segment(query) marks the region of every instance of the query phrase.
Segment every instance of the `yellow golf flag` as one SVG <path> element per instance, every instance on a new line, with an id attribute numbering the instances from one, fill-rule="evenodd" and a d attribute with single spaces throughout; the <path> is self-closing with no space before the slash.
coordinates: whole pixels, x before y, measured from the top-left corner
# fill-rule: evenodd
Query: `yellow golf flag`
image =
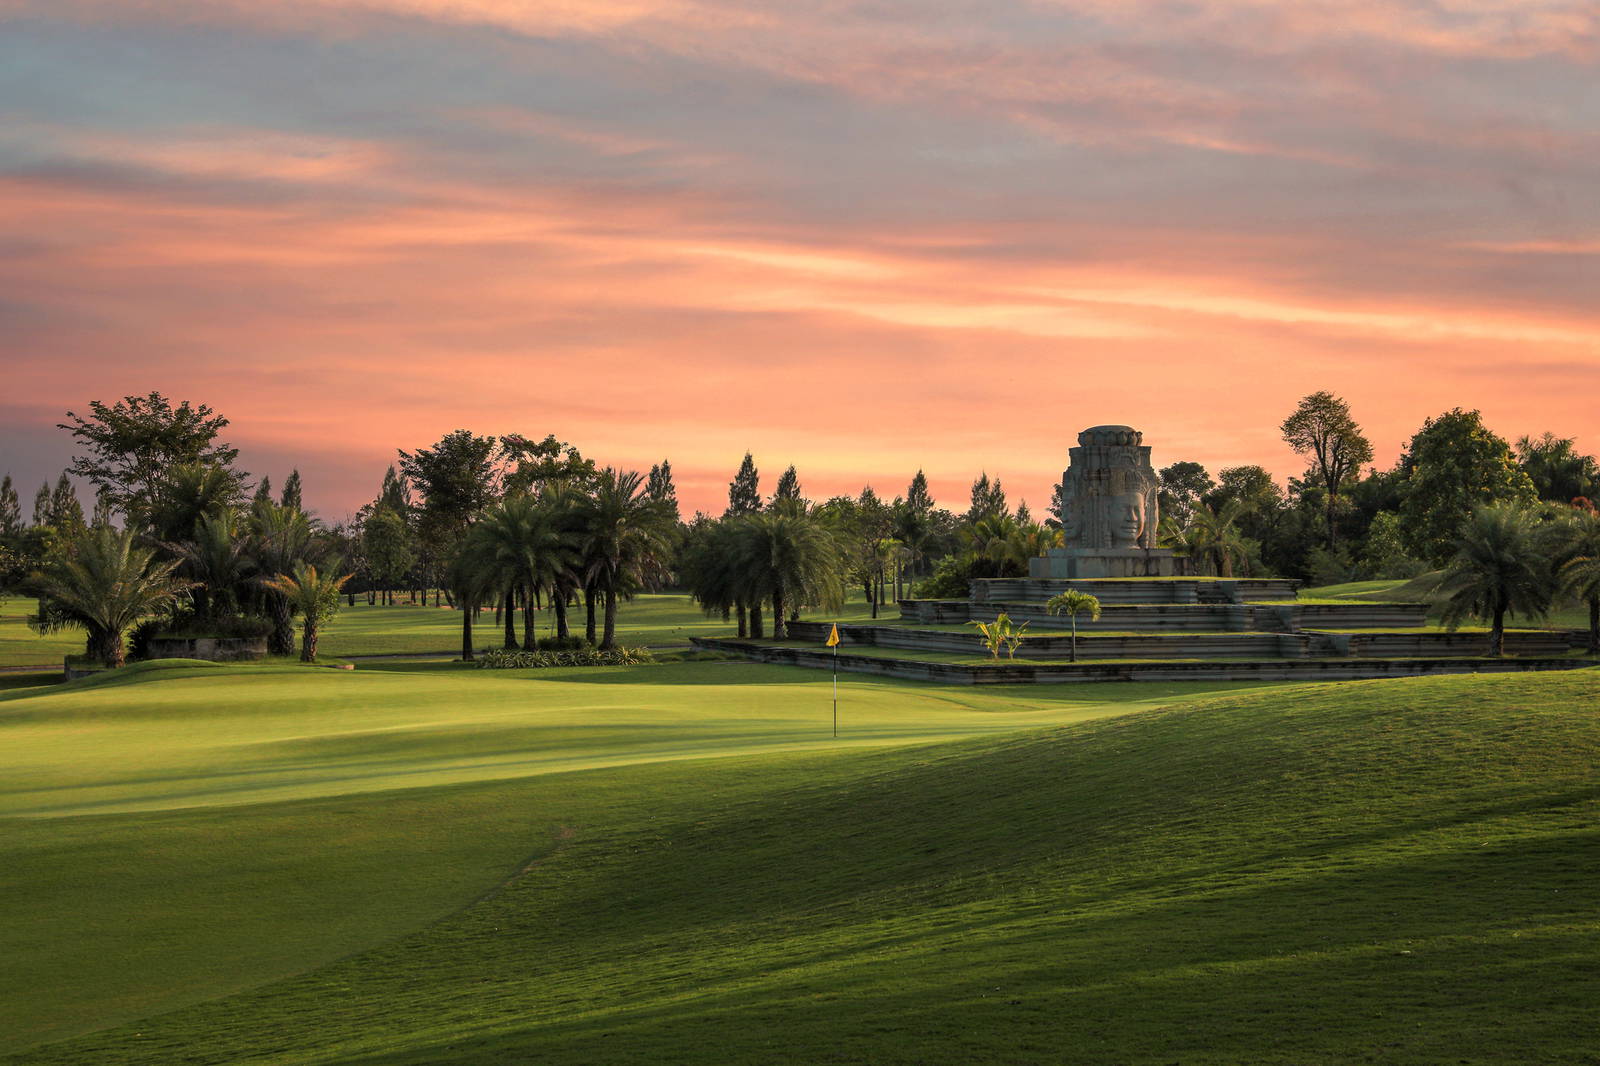
<path id="1" fill-rule="evenodd" d="M 834 624 L 824 646 L 835 647 L 840 643 L 840 638 L 837 624 Z"/>

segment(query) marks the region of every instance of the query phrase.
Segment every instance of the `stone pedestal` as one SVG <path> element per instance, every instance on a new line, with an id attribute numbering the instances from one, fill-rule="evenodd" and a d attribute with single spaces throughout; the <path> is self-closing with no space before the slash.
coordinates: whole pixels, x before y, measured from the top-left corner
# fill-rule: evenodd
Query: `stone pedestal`
<path id="1" fill-rule="evenodd" d="M 1173 551 L 1166 549 L 1118 548 L 1058 548 L 1049 550 L 1045 556 L 1031 559 L 1029 563 L 1029 577 L 1037 579 L 1060 579 L 1170 577 L 1179 574 L 1178 562 Z"/>

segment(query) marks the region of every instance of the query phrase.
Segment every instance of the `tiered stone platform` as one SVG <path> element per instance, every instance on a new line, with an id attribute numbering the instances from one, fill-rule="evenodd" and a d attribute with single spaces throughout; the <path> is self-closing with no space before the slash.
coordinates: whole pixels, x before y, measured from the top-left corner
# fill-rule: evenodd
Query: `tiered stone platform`
<path id="1" fill-rule="evenodd" d="M 968 600 L 901 600 L 898 621 L 840 624 L 839 670 L 966 684 L 1136 680 L 1235 680 L 1371 678 L 1420 674 L 1563 669 L 1592 665 L 1571 651 L 1582 644 L 1566 632 L 1515 630 L 1506 633 L 1504 658 L 1489 657 L 1486 632 L 1449 632 L 1429 627 L 1421 603 L 1299 602 L 1296 582 L 1279 579 L 1131 578 L 1105 579 L 1029 579 L 974 580 Z M 822 646 L 832 622 L 790 622 L 788 642 L 693 638 L 696 646 L 736 652 L 758 660 L 824 668 L 833 666 L 834 654 Z M 1095 595 L 1103 606 L 1099 620 L 1078 617 L 1077 662 L 1070 662 L 1069 618 L 1049 614 L 1045 602 L 1070 587 Z M 991 659 L 970 620 L 992 621 L 1001 612 L 1030 627 L 1012 658 Z"/>

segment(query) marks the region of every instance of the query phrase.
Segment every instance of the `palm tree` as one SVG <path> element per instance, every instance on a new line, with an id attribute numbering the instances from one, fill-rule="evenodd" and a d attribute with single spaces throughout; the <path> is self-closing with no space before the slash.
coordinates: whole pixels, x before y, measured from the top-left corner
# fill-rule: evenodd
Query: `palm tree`
<path id="1" fill-rule="evenodd" d="M 192 539 L 201 518 L 208 516 L 215 518 L 236 511 L 245 500 L 238 475 L 213 463 L 186 463 L 173 466 L 161 479 L 143 518 L 156 538 L 165 542 L 177 542 Z"/>
<path id="2" fill-rule="evenodd" d="M 179 562 L 157 560 L 154 550 L 139 546 L 134 532 L 96 525 L 47 556 L 43 568 L 29 579 L 29 588 L 41 598 L 41 613 L 32 622 L 42 632 L 66 626 L 82 627 L 87 631 L 87 655 L 111 668 L 121 667 L 125 660 L 123 633 L 134 623 L 173 605 L 189 584 L 173 575 Z"/>
<path id="3" fill-rule="evenodd" d="M 1077 589 L 1069 589 L 1049 599 L 1046 604 L 1047 610 L 1052 614 L 1068 614 L 1071 621 L 1071 632 L 1069 661 L 1076 661 L 1077 643 L 1077 618 L 1080 613 L 1086 613 L 1092 621 L 1101 618 L 1101 604 L 1097 597 Z"/>
<path id="4" fill-rule="evenodd" d="M 736 561 L 742 553 L 737 522 L 733 520 L 717 520 L 692 530 L 679 560 L 680 579 L 707 615 L 719 615 L 726 621 L 733 610 L 738 607 L 738 637 L 743 638 L 748 635 L 746 604 Z"/>
<path id="5" fill-rule="evenodd" d="M 999 576 L 1005 561 L 1011 551 L 1011 542 L 1018 532 L 1018 524 L 1010 515 L 988 515 L 978 519 L 960 532 L 960 538 L 971 559 L 993 563 L 991 576 Z"/>
<path id="6" fill-rule="evenodd" d="M 1544 616 L 1551 604 L 1554 583 L 1544 553 L 1539 548 L 1535 523 L 1530 512 L 1512 504 L 1478 506 L 1460 529 L 1457 552 L 1443 574 L 1438 590 L 1445 596 L 1443 620 L 1452 628 L 1468 617 L 1487 618 L 1491 621 L 1490 654 L 1497 657 L 1503 654 L 1504 621 L 1508 612 L 1534 618 Z"/>
<path id="7" fill-rule="evenodd" d="M 834 610 L 843 605 L 845 586 L 842 552 L 830 531 L 812 515 L 796 510 L 776 510 L 750 516 L 742 521 L 743 548 L 738 564 L 744 586 L 753 594 L 755 604 L 770 596 L 773 612 L 773 639 L 786 639 L 787 609 L 811 603 Z"/>
<path id="8" fill-rule="evenodd" d="M 531 651 L 536 647 L 533 613 L 538 589 L 556 585 L 558 576 L 570 569 L 576 557 L 566 542 L 555 510 L 525 495 L 514 495 L 492 508 L 469 534 L 467 550 L 480 556 L 491 580 L 507 599 L 506 648 L 515 647 L 514 617 L 508 606 L 519 596 L 523 605 L 523 649 Z"/>
<path id="9" fill-rule="evenodd" d="M 1237 525 L 1238 520 L 1247 509 L 1243 501 L 1235 499 L 1226 502 L 1218 510 L 1202 503 L 1195 510 L 1184 536 L 1192 558 L 1199 561 L 1206 570 L 1221 577 L 1233 577 L 1236 560 L 1248 568 L 1249 555 L 1247 547 Z"/>
<path id="10" fill-rule="evenodd" d="M 250 553 L 258 572 L 265 575 L 292 573 L 295 567 L 312 555 L 312 531 L 310 521 L 301 510 L 263 500 L 255 504 L 250 515 L 251 541 Z M 274 655 L 291 655 L 294 646 L 293 607 L 286 596 L 262 583 L 267 612 L 273 625 L 268 638 L 269 652 Z"/>
<path id="11" fill-rule="evenodd" d="M 600 649 L 614 648 L 618 595 L 627 595 L 665 573 L 670 551 L 669 536 L 674 522 L 665 503 L 646 494 L 644 477 L 635 471 L 622 472 L 608 466 L 597 476 L 594 487 L 583 506 L 583 536 L 579 546 L 595 589 L 604 598 L 604 628 Z"/>
<path id="12" fill-rule="evenodd" d="M 1558 585 L 1561 591 L 1584 601 L 1588 607 L 1589 621 L 1588 654 L 1600 654 L 1600 514 L 1590 510 L 1574 509 L 1567 519 L 1553 526 L 1555 543 L 1553 556 L 1561 561 L 1557 574 Z"/>
<path id="13" fill-rule="evenodd" d="M 1029 559 L 1044 556 L 1049 549 L 1063 547 L 1065 534 L 1059 529 L 1052 529 L 1041 524 L 1031 523 L 1013 523 L 1014 528 L 1005 540 L 991 544 L 991 556 L 999 565 L 1003 577 L 1008 573 L 1024 576 L 1029 572 Z"/>
<path id="14" fill-rule="evenodd" d="M 338 612 L 340 591 L 353 575 L 349 574 L 336 578 L 328 574 L 320 573 L 315 565 L 303 562 L 297 565 L 292 574 L 279 574 L 263 582 L 266 587 L 282 594 L 302 616 L 302 639 L 300 661 L 310 663 L 316 660 L 318 638 L 321 624 Z"/>
<path id="15" fill-rule="evenodd" d="M 236 535 L 235 520 L 231 511 L 201 514 L 194 526 L 192 537 L 180 543 L 167 543 L 163 545 L 179 562 L 179 571 L 192 581 L 196 620 L 204 624 L 215 623 L 239 611 L 239 591 L 249 577 L 253 566 L 247 541 Z"/>

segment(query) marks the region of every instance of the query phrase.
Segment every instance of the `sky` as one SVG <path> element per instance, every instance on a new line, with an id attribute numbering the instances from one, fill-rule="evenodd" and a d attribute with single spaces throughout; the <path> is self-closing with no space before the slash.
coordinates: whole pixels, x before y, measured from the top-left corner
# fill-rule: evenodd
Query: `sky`
<path id="1" fill-rule="evenodd" d="M 1325 388 L 1345 398 L 1387 467 L 1425 418 L 1460 405 L 1509 438 L 1551 430 L 1600 451 L 1600 9 L 1588 0 L 1433 0 L 1426 2 L 1199 0 L 749 0 L 0 0 L 0 467 L 30 492 L 71 457 L 62 413 L 151 389 L 216 408 L 253 473 L 303 472 L 308 505 L 336 520 L 373 496 L 397 448 L 423 447 L 455 429 L 568 439 L 601 462 L 641 469 L 670 458 L 685 508 L 720 512 L 740 456 L 753 451 L 768 490 L 790 462 L 813 499 L 872 485 L 891 497 L 922 467 L 940 503 L 959 510 L 980 470 L 1041 511 L 1082 427 L 1125 423 L 1143 430 L 1156 463 L 1262 464 L 1282 478 L 1304 469 L 1277 429 L 1302 395 Z"/>

